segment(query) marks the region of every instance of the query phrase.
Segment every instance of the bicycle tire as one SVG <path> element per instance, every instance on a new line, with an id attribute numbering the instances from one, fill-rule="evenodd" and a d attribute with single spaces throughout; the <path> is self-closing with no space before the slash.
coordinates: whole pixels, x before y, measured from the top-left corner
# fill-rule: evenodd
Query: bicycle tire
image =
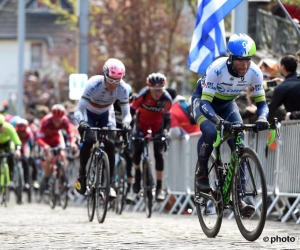
<path id="1" fill-rule="evenodd" d="M 1 167 L 3 167 L 3 174 L 1 176 L 1 182 L 3 186 L 1 186 L 2 198 L 2 205 L 3 203 L 5 207 L 7 207 L 7 203 L 9 200 L 9 190 L 8 183 L 7 170 L 9 174 L 8 167 L 8 165 L 7 164 Z M 3 177 L 3 181 L 2 179 Z"/>
<path id="2" fill-rule="evenodd" d="M 68 204 L 68 184 L 64 167 L 65 166 L 61 165 L 58 167 L 59 175 L 58 173 L 59 177 L 57 181 L 59 182 L 58 188 L 59 194 L 59 200 L 60 204 L 63 209 L 67 209 L 66 208 Z"/>
<path id="3" fill-rule="evenodd" d="M 105 219 L 107 211 L 109 201 L 110 181 L 110 173 L 108 157 L 106 153 L 102 151 L 102 155 L 98 163 L 99 163 L 96 170 L 96 206 L 97 218 L 99 223 L 103 223 Z"/>
<path id="4" fill-rule="evenodd" d="M 249 241 L 254 241 L 259 238 L 264 228 L 265 223 L 266 219 L 267 207 L 267 190 L 266 183 L 263 171 L 261 162 L 256 152 L 250 148 L 243 148 L 242 152 L 239 156 L 239 167 L 235 168 L 235 172 L 233 180 L 232 191 L 233 202 L 235 219 L 238 226 L 239 230 L 245 239 Z M 239 211 L 238 203 L 239 201 L 238 193 L 246 194 L 244 192 L 249 195 L 241 198 L 246 199 L 247 196 L 247 203 L 250 203 L 256 208 L 254 213 L 250 217 L 242 217 Z M 245 183 L 243 189 L 243 184 L 240 183 L 240 175 L 242 171 L 245 173 Z M 242 161 L 247 163 L 243 166 L 246 166 L 245 171 L 241 165 Z M 255 196 L 250 196 L 250 194 L 254 195 L 254 184 L 257 192 Z M 255 227 L 255 222 L 257 224 Z"/>
<path id="5" fill-rule="evenodd" d="M 87 187 L 87 209 L 89 221 L 92 222 L 94 217 L 96 200 L 95 196 L 96 174 L 97 162 L 97 158 L 94 154 L 93 159 L 93 160 L 90 166 L 90 171 L 88 172 L 87 181 L 86 179 Z"/>
<path id="6" fill-rule="evenodd" d="M 17 168 L 17 176 L 15 176 L 16 180 L 15 184 L 15 188 L 16 200 L 17 204 L 21 204 L 22 202 L 22 195 L 23 187 L 22 183 L 24 179 L 23 168 L 22 166 L 19 166 L 20 162 L 17 162 L 15 168 Z"/>
<path id="7" fill-rule="evenodd" d="M 219 179 L 219 175 L 214 154 L 211 154 L 208 164 L 208 172 L 209 180 L 211 188 L 210 194 L 213 195 L 216 202 L 212 200 L 207 200 L 201 196 L 201 192 L 198 189 L 196 183 L 196 174 L 200 166 L 197 160 L 195 171 L 194 187 L 195 189 L 195 204 L 197 212 L 198 219 L 201 227 L 204 233 L 208 237 L 215 237 L 219 232 L 222 223 L 223 215 L 223 210 L 224 206 L 223 201 L 223 197 L 220 190 L 216 187 L 216 183 L 215 181 Z"/>
<path id="8" fill-rule="evenodd" d="M 152 213 L 153 194 L 152 193 L 153 183 L 153 179 L 150 167 L 149 159 L 145 159 L 147 160 L 143 161 L 143 178 L 144 192 L 144 196 L 145 210 L 147 218 L 150 218 Z"/>
<path id="9" fill-rule="evenodd" d="M 53 177 L 50 181 L 49 190 L 49 204 L 52 209 L 54 209 L 56 205 L 56 197 L 55 190 L 56 180 L 57 182 L 56 177 L 54 180 Z"/>
<path id="10" fill-rule="evenodd" d="M 124 203 L 125 203 L 126 187 L 125 182 L 126 184 L 126 163 L 125 159 L 121 158 L 120 159 L 119 163 L 118 161 L 117 172 L 117 177 L 118 175 L 117 184 L 117 189 L 116 187 L 117 194 L 117 198 L 115 199 L 115 203 L 116 213 L 120 215 L 122 214 Z"/>

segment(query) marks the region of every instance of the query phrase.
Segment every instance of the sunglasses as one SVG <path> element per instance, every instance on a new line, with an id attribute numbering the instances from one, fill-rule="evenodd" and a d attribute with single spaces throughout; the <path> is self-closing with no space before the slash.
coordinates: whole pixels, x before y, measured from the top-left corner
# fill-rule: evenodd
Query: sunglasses
<path id="1" fill-rule="evenodd" d="M 106 75 L 106 80 L 109 84 L 113 84 L 118 85 L 120 84 L 121 79 L 114 79 L 107 76 Z"/>
<path id="2" fill-rule="evenodd" d="M 165 89 L 161 88 L 150 87 L 150 89 L 156 92 L 163 92 L 163 90 Z"/>

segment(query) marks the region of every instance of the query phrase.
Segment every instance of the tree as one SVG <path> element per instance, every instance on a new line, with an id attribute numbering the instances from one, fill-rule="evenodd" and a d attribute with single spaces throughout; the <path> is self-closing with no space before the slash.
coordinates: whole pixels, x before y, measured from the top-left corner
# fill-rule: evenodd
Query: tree
<path id="1" fill-rule="evenodd" d="M 106 55 L 105 59 L 112 57 L 116 57 L 123 61 L 126 67 L 126 77 L 127 81 L 131 82 L 136 91 L 145 86 L 145 82 L 147 75 L 153 72 L 160 72 L 165 74 L 169 80 L 169 82 L 184 74 L 175 69 L 175 66 L 181 66 L 186 68 L 186 60 L 188 52 L 188 47 L 187 42 L 182 40 L 184 33 L 184 26 L 186 22 L 181 14 L 185 0 L 179 0 L 175 1 L 169 0 L 120 0 L 116 1 L 110 0 L 103 0 L 100 4 L 91 7 L 91 19 L 93 22 L 91 36 L 91 44 L 98 46 L 99 52 L 98 69 L 103 65 L 104 59 L 102 55 Z"/>

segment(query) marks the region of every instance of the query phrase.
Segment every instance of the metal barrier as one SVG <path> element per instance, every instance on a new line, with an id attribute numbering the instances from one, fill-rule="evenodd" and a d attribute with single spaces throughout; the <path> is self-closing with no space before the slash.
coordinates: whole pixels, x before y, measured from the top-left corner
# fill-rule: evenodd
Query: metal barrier
<path id="1" fill-rule="evenodd" d="M 281 214 L 281 211 L 278 202 L 280 198 L 284 198 L 289 210 L 282 220 L 284 223 L 291 214 L 295 222 L 297 219 L 296 215 L 291 213 L 300 209 L 299 205 L 300 197 L 300 188 L 298 184 L 300 177 L 300 170 L 298 166 L 299 160 L 298 147 L 295 147 L 300 141 L 296 135 L 300 125 L 300 121 L 292 122 L 283 122 L 281 129 L 282 141 L 275 141 L 277 150 L 273 150 L 266 146 L 270 131 L 263 131 L 258 134 L 251 132 L 245 133 L 244 140 L 244 144 L 250 147 L 256 151 L 262 163 L 263 168 L 267 185 L 267 192 L 270 202 L 267 215 L 270 215 L 274 208 Z M 165 172 L 164 183 L 167 188 L 169 196 L 167 198 L 171 195 L 175 196 L 176 201 L 169 212 L 171 214 L 177 211 L 177 214 L 182 214 L 187 204 L 190 204 L 193 209 L 193 214 L 197 213 L 193 202 L 194 188 L 194 174 L 197 157 L 197 142 L 202 133 L 197 133 L 191 135 L 188 141 L 184 139 L 174 140 L 170 143 L 170 148 L 165 157 Z M 224 162 L 230 161 L 230 149 L 225 143 L 221 150 L 222 158 Z M 288 197 L 296 198 L 293 204 L 289 204 Z M 164 207 L 162 205 L 160 213 Z M 300 219 L 296 222 L 300 223 Z M 257 208 L 260 206 L 257 203 Z"/>
<path id="2" fill-rule="evenodd" d="M 276 142 L 276 150 L 265 147 L 268 139 L 269 131 L 263 131 L 258 133 L 250 132 L 245 133 L 244 138 L 244 144 L 255 150 L 261 160 L 267 185 L 267 190 L 270 201 L 267 216 L 272 212 L 275 207 L 277 212 L 281 213 L 278 203 L 281 198 L 285 201 L 289 209 L 287 214 L 282 218 L 282 222 L 286 222 L 290 215 L 299 225 L 300 219 L 294 213 L 300 209 L 299 203 L 300 201 L 300 188 L 299 184 L 300 176 L 300 169 L 298 165 L 300 161 L 300 156 L 298 152 L 298 146 L 300 142 L 300 138 L 297 134 L 300 126 L 300 121 L 292 121 L 288 122 L 283 122 L 280 129 L 282 140 Z M 164 155 L 164 159 L 165 163 L 163 185 L 167 188 L 167 196 L 165 201 L 161 203 L 154 202 L 152 210 L 159 213 L 166 212 L 179 215 L 183 214 L 187 206 L 193 209 L 192 215 L 196 215 L 196 210 L 193 199 L 194 193 L 194 182 L 195 168 L 197 160 L 197 144 L 201 133 L 195 133 L 190 135 L 189 139 L 180 139 L 171 141 L 169 150 Z M 125 206 L 125 211 L 143 211 L 145 207 L 143 201 L 143 197 L 136 198 L 136 204 Z M 230 162 L 230 149 L 228 145 L 224 144 L 221 148 L 221 153 L 223 162 Z M 150 143 L 149 148 L 153 176 L 155 177 L 155 163 L 152 143 Z M 294 202 L 290 204 L 288 198 L 295 198 Z M 171 203 L 171 207 L 167 212 L 166 207 Z M 229 214 L 230 219 L 233 214 Z M 258 202 L 257 208 L 260 206 Z"/>

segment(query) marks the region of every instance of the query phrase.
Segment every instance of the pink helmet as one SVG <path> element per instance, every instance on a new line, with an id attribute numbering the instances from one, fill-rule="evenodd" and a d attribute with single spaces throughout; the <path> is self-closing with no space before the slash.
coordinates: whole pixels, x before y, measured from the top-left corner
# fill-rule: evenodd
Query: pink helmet
<path id="1" fill-rule="evenodd" d="M 106 77 L 110 77 L 116 79 L 120 79 L 124 77 L 125 75 L 125 67 L 123 63 L 119 60 L 114 58 L 109 58 L 105 63 L 103 67 L 104 74 Z"/>

